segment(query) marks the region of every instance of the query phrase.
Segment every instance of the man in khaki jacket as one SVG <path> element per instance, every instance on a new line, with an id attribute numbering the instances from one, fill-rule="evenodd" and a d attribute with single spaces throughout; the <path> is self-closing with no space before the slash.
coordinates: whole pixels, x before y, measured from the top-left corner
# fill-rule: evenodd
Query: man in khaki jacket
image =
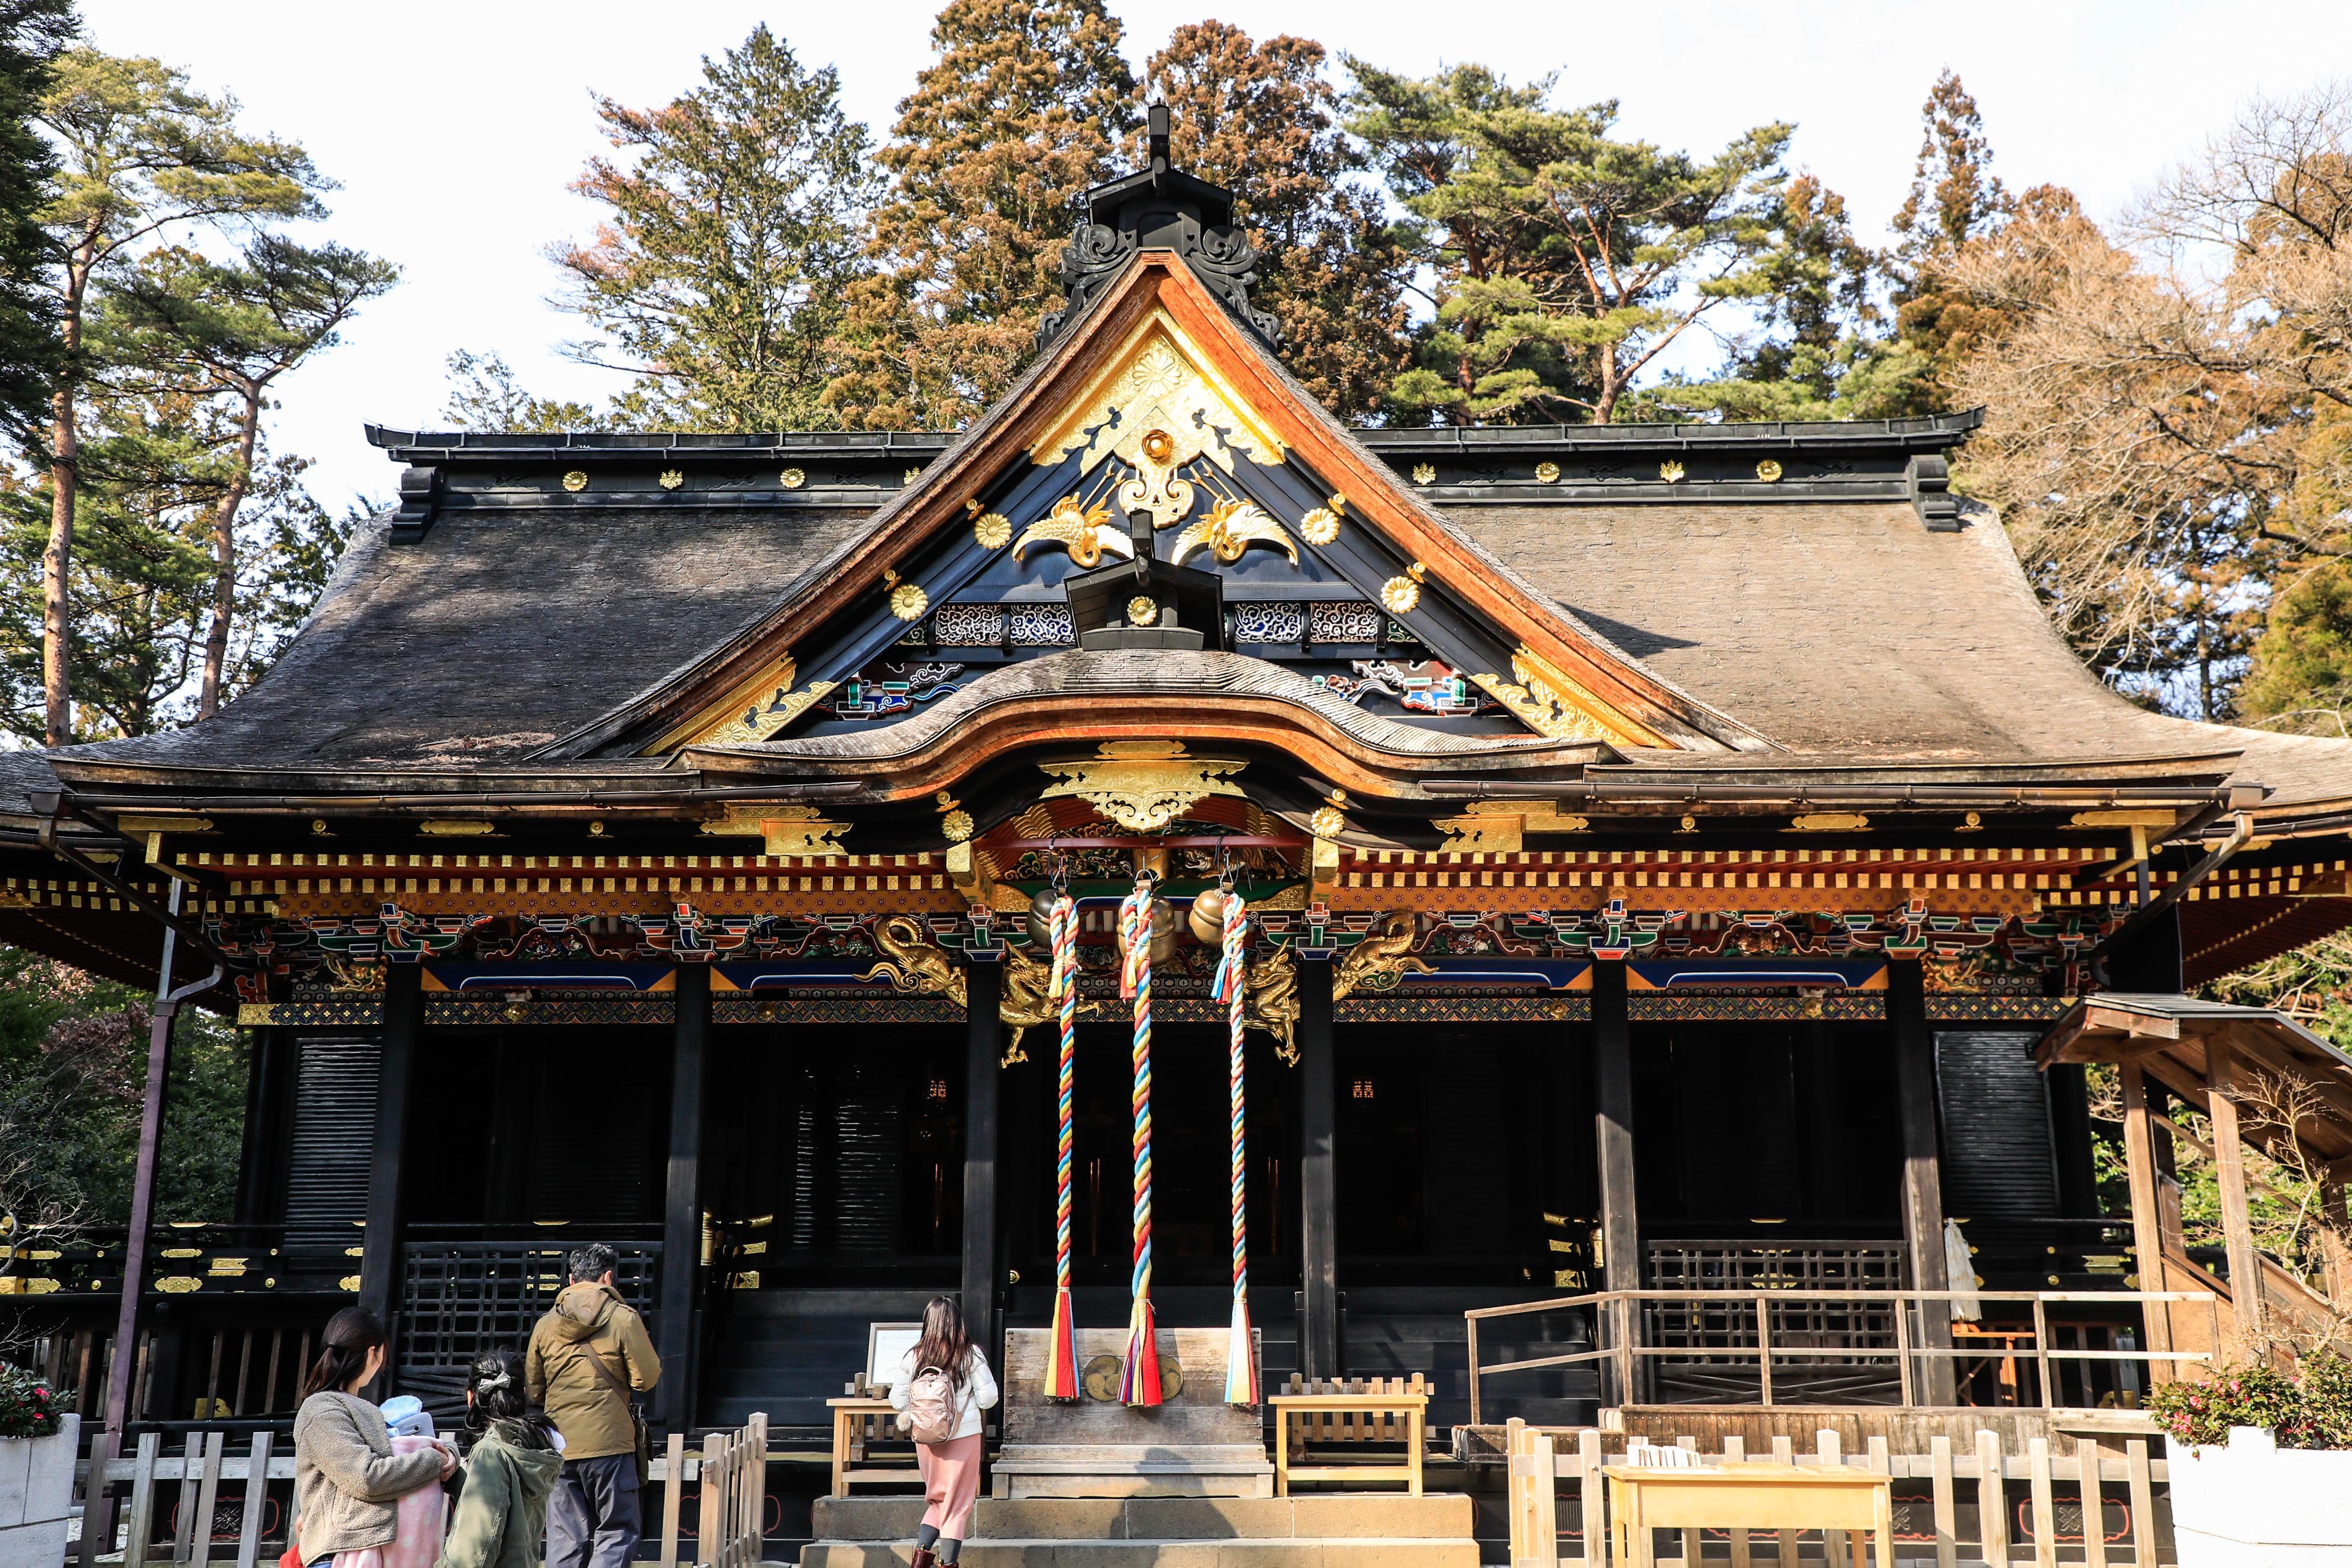
<path id="1" fill-rule="evenodd" d="M 612 1282 L 617 1257 L 612 1248 L 597 1242 L 577 1249 L 569 1256 L 569 1283 L 532 1331 L 525 1361 L 526 1391 L 532 1403 L 541 1406 L 563 1439 L 562 1472 L 548 1509 L 547 1568 L 626 1568 L 642 1533 L 635 1430 L 629 1393 L 649 1393 L 658 1383 L 661 1366 L 638 1313 L 625 1302 Z"/>

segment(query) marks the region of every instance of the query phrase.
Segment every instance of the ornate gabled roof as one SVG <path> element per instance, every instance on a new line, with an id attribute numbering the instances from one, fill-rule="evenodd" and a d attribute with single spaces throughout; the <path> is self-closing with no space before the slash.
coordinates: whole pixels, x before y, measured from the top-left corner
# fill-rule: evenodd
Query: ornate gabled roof
<path id="1" fill-rule="evenodd" d="M 1339 600 L 1377 607 L 1409 643 L 1487 695 L 1455 706 L 1508 711 L 1531 733 L 1675 749 L 1759 749 L 1769 743 L 1733 717 L 1689 696 L 1592 632 L 1438 516 L 1297 384 L 1172 252 L 1142 251 L 1011 392 L 856 536 L 845 540 L 763 619 L 710 650 L 689 678 L 622 706 L 561 739 L 550 752 L 572 757 L 699 742 L 767 739 L 800 723 L 813 706 L 905 643 L 910 623 L 972 596 L 998 604 L 1054 597 L 1070 571 L 1134 549 L 1128 522 L 1148 513 L 1161 559 L 1214 557 L 1232 594 L 1279 593 L 1286 603 Z M 765 684 L 790 653 L 793 678 L 725 723 L 696 732 L 691 717 Z"/>

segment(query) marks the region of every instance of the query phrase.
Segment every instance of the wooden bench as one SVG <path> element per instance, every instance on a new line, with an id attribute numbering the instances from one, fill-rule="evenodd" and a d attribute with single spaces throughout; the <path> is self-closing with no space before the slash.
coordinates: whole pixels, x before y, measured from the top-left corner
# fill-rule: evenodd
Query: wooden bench
<path id="1" fill-rule="evenodd" d="M 1277 1496 L 1287 1496 L 1291 1479 L 1350 1481 L 1404 1480 L 1410 1496 L 1423 1496 L 1427 1392 L 1425 1378 L 1417 1373 L 1408 1378 L 1384 1379 L 1318 1380 L 1311 1385 L 1294 1374 L 1284 1391 L 1268 1398 L 1276 1424 L 1275 1482 Z M 1401 1463 L 1351 1462 L 1304 1465 L 1292 1462 L 1294 1449 L 1303 1458 L 1317 1446 L 1403 1444 Z"/>
<path id="2" fill-rule="evenodd" d="M 911 1449 L 902 1462 L 873 1463 L 872 1447 L 884 1442 L 909 1442 L 896 1427 L 896 1414 L 887 1395 L 864 1392 L 862 1375 L 845 1396 L 826 1400 L 833 1416 L 830 1496 L 846 1497 L 851 1484 L 919 1482 L 920 1477 Z"/>

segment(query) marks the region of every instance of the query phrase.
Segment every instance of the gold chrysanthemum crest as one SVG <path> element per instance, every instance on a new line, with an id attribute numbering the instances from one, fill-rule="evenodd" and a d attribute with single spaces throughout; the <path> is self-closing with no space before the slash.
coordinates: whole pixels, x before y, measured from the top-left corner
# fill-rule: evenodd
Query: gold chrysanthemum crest
<path id="1" fill-rule="evenodd" d="M 1012 539 L 1012 526 L 1008 518 L 1001 513 L 991 511 L 981 514 L 973 521 L 972 528 L 974 539 L 982 548 L 992 551 L 1005 548 Z"/>
<path id="2" fill-rule="evenodd" d="M 1336 510 L 1328 506 L 1308 511 L 1301 520 L 1301 534 L 1311 546 L 1326 547 L 1335 542 L 1340 533 L 1341 520 Z"/>
<path id="3" fill-rule="evenodd" d="M 894 569 L 885 572 L 886 582 L 892 585 L 887 601 L 890 611 L 899 621 L 909 622 L 919 620 L 928 611 L 929 601 L 926 591 L 918 584 L 899 581 Z"/>
<path id="4" fill-rule="evenodd" d="M 1422 591 L 1421 585 L 1426 571 L 1425 563 L 1416 560 L 1408 567 L 1404 574 L 1392 578 L 1383 584 L 1381 593 L 1381 602 L 1392 614 L 1404 614 L 1412 612 L 1419 605 Z"/>

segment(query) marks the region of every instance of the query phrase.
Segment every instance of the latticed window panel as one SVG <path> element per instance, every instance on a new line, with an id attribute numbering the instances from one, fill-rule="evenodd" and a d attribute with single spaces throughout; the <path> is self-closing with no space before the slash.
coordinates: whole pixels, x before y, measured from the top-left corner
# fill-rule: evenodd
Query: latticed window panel
<path id="1" fill-rule="evenodd" d="M 1233 607 L 1234 640 L 1240 643 L 1299 643 L 1306 639 L 1307 618 L 1305 604 L 1297 602 L 1239 602 Z"/>
<path id="2" fill-rule="evenodd" d="M 1006 616 L 1002 606 L 984 604 L 949 604 L 937 609 L 932 618 L 933 640 L 938 646 L 998 646 L 1004 641 Z"/>
<path id="3" fill-rule="evenodd" d="M 1067 602 L 1015 603 L 1008 607 L 1009 642 L 1015 647 L 1067 646 L 1075 643 L 1072 613 Z"/>
<path id="4" fill-rule="evenodd" d="M 477 1355 L 492 1348 L 523 1349 L 535 1322 L 548 1311 L 565 1283 L 570 1246 L 526 1242 L 413 1242 L 404 1247 L 397 1379 L 403 1391 L 418 1395 L 439 1415 L 462 1410 L 464 1371 Z M 660 1242 L 615 1243 L 614 1285 L 625 1301 L 644 1313 L 657 1304 Z"/>
<path id="5" fill-rule="evenodd" d="M 1648 1244 L 1648 1288 L 1665 1291 L 1703 1290 L 1830 1291 L 1847 1290 L 1894 1290 L 1902 1288 L 1904 1249 L 1902 1242 L 1828 1242 L 1763 1245 L 1731 1242 L 1654 1240 Z"/>
<path id="6" fill-rule="evenodd" d="M 1381 640 L 1385 617 L 1380 606 L 1361 601 L 1318 601 L 1309 608 L 1307 640 L 1318 643 L 1372 643 Z"/>

